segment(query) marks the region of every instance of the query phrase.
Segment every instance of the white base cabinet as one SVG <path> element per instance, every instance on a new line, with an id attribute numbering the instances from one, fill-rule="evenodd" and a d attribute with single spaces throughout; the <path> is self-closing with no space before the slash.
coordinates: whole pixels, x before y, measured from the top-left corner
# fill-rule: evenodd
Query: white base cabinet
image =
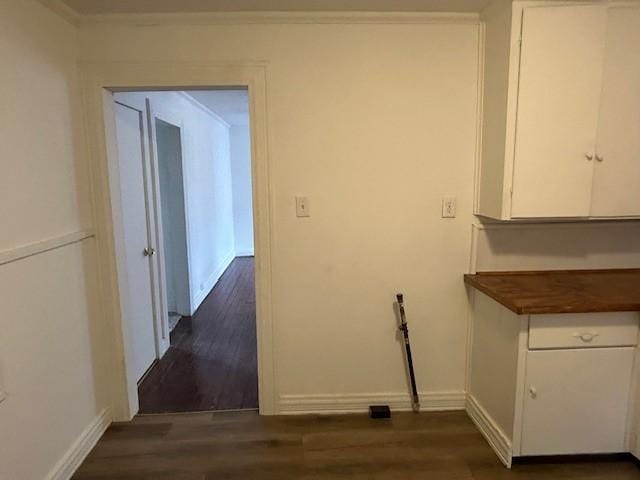
<path id="1" fill-rule="evenodd" d="M 631 373 L 635 350 L 631 348 L 590 348 L 579 350 L 550 350 L 528 351 L 526 357 L 526 370 L 524 404 L 522 412 L 522 436 L 520 454 L 524 456 L 543 455 L 613 453 L 625 451 L 625 436 L 628 413 Z"/>
<path id="2" fill-rule="evenodd" d="M 537 315 L 517 315 L 479 291 L 472 291 L 473 329 L 469 370 L 468 409 L 470 415 L 504 463 L 509 467 L 513 457 L 525 456 L 624 453 L 632 449 L 633 406 L 635 388 L 636 362 L 640 314 L 635 312 Z"/>

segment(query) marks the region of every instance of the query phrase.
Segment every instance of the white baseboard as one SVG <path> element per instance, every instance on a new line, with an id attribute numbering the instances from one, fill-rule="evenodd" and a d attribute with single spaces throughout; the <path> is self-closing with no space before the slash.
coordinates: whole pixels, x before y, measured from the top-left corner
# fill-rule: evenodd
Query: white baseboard
<path id="1" fill-rule="evenodd" d="M 237 250 L 235 253 L 236 257 L 249 257 L 254 256 L 254 250 L 252 249 L 250 250 Z"/>
<path id="2" fill-rule="evenodd" d="M 367 412 L 370 405 L 388 405 L 393 411 L 411 411 L 411 401 L 408 393 L 371 393 L 369 394 L 335 394 L 315 395 L 281 395 L 279 403 L 279 413 L 284 415 L 291 414 L 338 414 Z M 466 396 L 464 392 L 432 392 L 420 394 L 420 401 L 421 411 L 431 411 L 464 410 Z"/>
<path id="3" fill-rule="evenodd" d="M 466 403 L 466 411 L 472 420 L 483 435 L 502 462 L 509 468 L 511 468 L 512 460 L 512 443 L 487 412 L 482 408 L 473 395 L 469 394 Z"/>
<path id="4" fill-rule="evenodd" d="M 192 310 L 191 314 L 193 314 L 201 304 L 217 283 L 220 278 L 235 258 L 236 254 L 235 252 L 231 252 L 219 265 L 212 273 L 206 281 L 203 289 L 200 290 L 194 297 L 192 304 Z"/>
<path id="5" fill-rule="evenodd" d="M 107 407 L 92 421 L 71 446 L 62 458 L 53 468 L 46 477 L 46 480 L 69 480 L 85 459 L 112 422 L 112 416 L 110 411 Z"/>

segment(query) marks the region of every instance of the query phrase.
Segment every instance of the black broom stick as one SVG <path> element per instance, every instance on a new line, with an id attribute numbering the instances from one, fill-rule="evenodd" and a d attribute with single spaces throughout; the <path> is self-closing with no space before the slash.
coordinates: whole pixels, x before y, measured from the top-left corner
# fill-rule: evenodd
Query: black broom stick
<path id="1" fill-rule="evenodd" d="M 403 298 L 403 294 L 399 293 L 396 295 L 399 308 L 401 324 L 400 324 L 399 328 L 403 333 L 406 355 L 410 378 L 412 399 L 412 407 L 413 411 L 418 412 L 420 408 L 419 399 L 416 383 L 409 338 L 408 329 L 404 307 Z"/>

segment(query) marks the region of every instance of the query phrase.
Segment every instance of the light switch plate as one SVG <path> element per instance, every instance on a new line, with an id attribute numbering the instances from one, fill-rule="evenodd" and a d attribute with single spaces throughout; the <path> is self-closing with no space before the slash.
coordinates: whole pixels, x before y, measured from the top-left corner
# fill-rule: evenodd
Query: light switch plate
<path id="1" fill-rule="evenodd" d="M 296 201 L 296 217 L 310 217 L 309 199 L 306 197 L 297 196 L 295 199 Z"/>
<path id="2" fill-rule="evenodd" d="M 455 197 L 444 197 L 442 203 L 442 218 L 456 218 L 456 212 L 457 202 Z"/>

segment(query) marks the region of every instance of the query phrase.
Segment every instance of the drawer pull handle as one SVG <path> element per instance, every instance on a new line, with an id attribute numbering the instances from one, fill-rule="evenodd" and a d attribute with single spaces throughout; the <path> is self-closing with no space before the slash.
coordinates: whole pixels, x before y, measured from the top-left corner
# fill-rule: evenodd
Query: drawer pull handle
<path id="1" fill-rule="evenodd" d="M 580 339 L 584 342 L 588 343 L 592 341 L 595 337 L 599 336 L 599 333 L 591 332 L 587 332 L 585 333 L 575 333 L 573 336 Z"/>

